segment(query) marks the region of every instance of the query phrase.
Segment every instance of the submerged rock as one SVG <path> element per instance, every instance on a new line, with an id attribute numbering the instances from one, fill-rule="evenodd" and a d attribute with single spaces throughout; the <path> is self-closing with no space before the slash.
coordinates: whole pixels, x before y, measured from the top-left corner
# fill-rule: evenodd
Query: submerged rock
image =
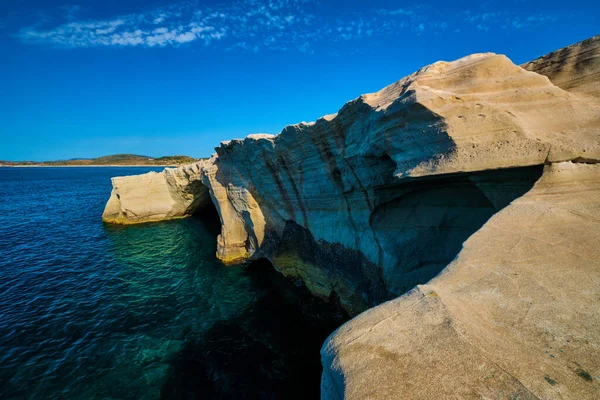
<path id="1" fill-rule="evenodd" d="M 594 92 L 599 47 L 597 37 L 519 67 L 504 56 L 490 53 L 472 55 L 452 62 L 436 62 L 375 93 L 360 96 L 332 114 L 312 122 L 288 126 L 278 135 L 255 135 L 222 143 L 212 158 L 193 165 L 135 177 L 113 178 L 113 192 L 102 217 L 106 222 L 137 223 L 184 217 L 214 205 L 222 222 L 216 256 L 226 264 L 267 257 L 283 275 L 301 279 L 312 292 L 324 297 L 335 296 L 350 314 L 355 315 L 418 286 L 404 296 L 365 312 L 338 330 L 323 347 L 323 397 L 328 398 L 438 398 L 447 397 L 592 398 L 599 393 L 597 380 L 582 379 L 598 375 L 599 293 L 599 170 L 595 164 L 600 158 L 600 102 Z"/>

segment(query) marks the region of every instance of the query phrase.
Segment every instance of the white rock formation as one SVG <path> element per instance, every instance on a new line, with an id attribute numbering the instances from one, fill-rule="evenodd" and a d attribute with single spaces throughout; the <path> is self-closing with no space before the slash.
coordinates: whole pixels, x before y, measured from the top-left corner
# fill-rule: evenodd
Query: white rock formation
<path id="1" fill-rule="evenodd" d="M 600 393 L 600 314 L 599 307 L 600 279 L 600 166 L 567 162 L 547 166 L 542 177 L 529 192 L 495 215 L 476 233 L 467 240 L 457 258 L 436 278 L 399 298 L 368 310 L 344 325 L 329 338 L 322 351 L 324 369 L 322 385 L 322 399 L 516 399 L 597 399 Z"/>
<path id="2" fill-rule="evenodd" d="M 313 292 L 327 298 L 336 292 L 343 306 L 353 315 L 421 286 L 405 295 L 366 312 L 339 329 L 323 348 L 325 398 L 508 398 L 591 398 L 598 394 L 599 358 L 600 291 L 598 167 L 586 164 L 600 161 L 600 99 L 575 81 L 581 77 L 587 88 L 599 79 L 585 68 L 596 68 L 599 51 L 595 37 L 590 44 L 571 46 L 584 55 L 573 58 L 548 55 L 540 60 L 569 59 L 562 63 L 533 62 L 519 68 L 503 55 L 477 54 L 456 61 L 434 63 L 376 93 L 364 95 L 346 104 L 339 112 L 312 122 L 287 126 L 278 136 L 261 134 L 221 143 L 211 160 L 157 174 L 113 179 L 113 192 L 102 217 L 106 222 L 135 223 L 183 217 L 213 203 L 222 220 L 217 255 L 225 264 L 266 257 L 286 276 L 300 277 Z M 443 274 L 428 283 L 451 262 Z"/>
<path id="3" fill-rule="evenodd" d="M 110 223 L 127 224 L 165 220 L 179 218 L 189 215 L 198 209 L 210 203 L 208 188 L 200 183 L 200 167 L 202 162 L 178 168 L 166 168 L 162 173 L 150 172 L 145 174 L 112 178 L 113 190 L 103 213 L 103 220 Z"/>
<path id="4" fill-rule="evenodd" d="M 312 290 L 326 297 L 336 290 L 348 311 L 359 312 L 432 277 L 457 254 L 461 243 L 499 209 L 526 191 L 538 177 L 531 171 L 508 171 L 495 175 L 486 171 L 540 165 L 551 162 L 600 159 L 599 104 L 565 91 L 552 84 L 547 77 L 517 67 L 507 57 L 488 53 L 469 56 L 453 62 L 437 62 L 376 93 L 364 95 L 346 104 L 339 112 L 310 124 L 289 125 L 277 136 L 261 134 L 221 143 L 214 158 L 192 166 L 139 177 L 114 178 L 114 191 L 103 217 L 106 222 L 133 223 L 181 217 L 192 213 L 212 199 L 223 222 L 217 256 L 228 264 L 254 257 L 267 257 L 286 275 L 300 276 Z M 303 229 L 310 237 L 302 250 L 285 243 L 299 240 Z M 340 256 L 348 264 L 344 270 L 330 265 Z M 498 187 L 496 181 L 504 181 L 500 193 L 490 193 Z M 432 247 L 430 254 L 424 254 L 423 247 Z M 450 174 L 469 173 L 454 179 Z M 428 178 L 422 184 L 413 178 Z"/>

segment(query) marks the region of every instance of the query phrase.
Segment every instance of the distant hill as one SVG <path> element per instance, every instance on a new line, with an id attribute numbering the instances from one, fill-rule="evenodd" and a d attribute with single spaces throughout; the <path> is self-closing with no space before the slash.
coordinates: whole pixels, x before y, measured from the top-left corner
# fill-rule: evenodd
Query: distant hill
<path id="1" fill-rule="evenodd" d="M 118 166 L 122 165 L 159 166 L 175 166 L 193 163 L 199 160 L 191 157 L 178 155 L 172 156 L 166 156 L 155 158 L 147 156 L 131 154 L 115 154 L 91 159 L 83 158 L 76 158 L 67 160 L 47 161 L 43 162 L 29 161 L 11 162 L 13 161 L 0 161 L 0 166 L 90 166 Z"/>

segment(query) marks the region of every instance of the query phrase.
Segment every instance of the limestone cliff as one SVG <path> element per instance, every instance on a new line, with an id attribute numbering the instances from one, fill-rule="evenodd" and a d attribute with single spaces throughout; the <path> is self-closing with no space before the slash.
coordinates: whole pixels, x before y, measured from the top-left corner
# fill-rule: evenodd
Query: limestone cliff
<path id="1" fill-rule="evenodd" d="M 457 258 L 436 278 L 401 297 L 369 310 L 344 325 L 329 338 L 322 351 L 324 370 L 322 385 L 323 399 L 467 399 L 597 399 L 600 393 L 600 320 L 599 316 L 600 264 L 600 165 L 575 164 L 568 162 L 546 166 L 543 176 L 530 191 L 494 216 L 477 232 L 467 240 Z"/>
<path id="2" fill-rule="evenodd" d="M 469 56 L 453 62 L 439 62 L 426 67 L 378 92 L 362 96 L 346 104 L 339 112 L 313 122 L 288 126 L 278 135 L 254 135 L 220 144 L 214 157 L 196 165 L 138 177 L 114 178 L 114 191 L 103 217 L 106 222 L 132 223 L 174 218 L 189 215 L 212 200 L 221 218 L 222 228 L 217 256 L 228 264 L 251 258 L 268 257 L 283 274 L 301 277 L 310 289 L 326 297 L 335 291 L 352 314 L 396 296 L 436 275 L 458 252 L 462 243 L 498 210 L 527 191 L 537 179 L 542 164 L 562 161 L 600 159 L 599 105 L 558 88 L 546 77 L 517 67 L 507 57 L 488 53 Z"/>
<path id="3" fill-rule="evenodd" d="M 600 99 L 600 34 L 591 38 L 567 47 L 561 49 L 522 65 L 523 68 L 548 76 L 553 83 L 561 88 L 570 92 L 593 96 Z"/>
<path id="4" fill-rule="evenodd" d="M 200 163 L 177 168 L 167 168 L 162 173 L 150 172 L 146 174 L 112 178 L 113 190 L 104 211 L 103 220 L 112 223 L 128 224 L 145 222 L 158 221 L 183 217 L 211 202 L 207 187 L 200 183 Z"/>
<path id="5" fill-rule="evenodd" d="M 592 360 L 598 358 L 598 276 L 600 263 L 593 247 L 598 245 L 598 170 L 594 164 L 600 159 L 600 100 L 570 84 L 567 91 L 554 81 L 556 68 L 518 67 L 504 56 L 488 53 L 472 55 L 455 61 L 434 63 L 375 93 L 364 95 L 344 105 L 338 112 L 313 122 L 288 126 L 278 135 L 255 135 L 222 143 L 211 159 L 186 167 L 138 177 L 113 178 L 113 192 L 102 217 L 106 222 L 135 223 L 183 217 L 213 204 L 222 220 L 217 255 L 225 264 L 266 257 L 286 276 L 299 277 L 315 293 L 325 297 L 336 295 L 351 314 L 356 314 L 422 285 L 404 296 L 373 309 L 351 321 L 334 334 L 323 349 L 325 398 L 395 398 L 398 393 L 409 398 L 505 397 L 513 394 L 526 398 L 588 397 L 598 391 L 597 367 Z M 572 333 L 577 349 L 548 361 L 537 353 L 549 351 L 568 335 L 563 328 L 580 323 Z M 586 291 L 567 298 L 563 289 Z M 597 60 L 598 46 L 585 59 Z M 578 76 L 594 79 L 585 67 Z M 506 354 L 497 352 L 497 346 L 507 346 Z M 450 263 L 442 275 L 426 284 Z M 563 284 L 562 275 L 574 280 Z"/>

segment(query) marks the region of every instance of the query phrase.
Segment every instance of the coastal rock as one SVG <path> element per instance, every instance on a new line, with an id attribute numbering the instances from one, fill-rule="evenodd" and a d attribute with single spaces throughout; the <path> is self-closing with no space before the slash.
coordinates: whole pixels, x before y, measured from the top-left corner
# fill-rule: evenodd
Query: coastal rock
<path id="1" fill-rule="evenodd" d="M 600 310 L 598 302 L 600 291 L 600 165 L 565 163 L 547 165 L 542 177 L 529 192 L 495 215 L 476 233 L 467 240 L 457 258 L 436 278 L 399 298 L 368 310 L 344 325 L 329 338 L 322 350 L 323 365 L 322 394 L 324 400 L 341 399 L 436 399 L 443 398 L 596 399 L 600 392 L 600 347 Z"/>
<path id="2" fill-rule="evenodd" d="M 202 168 L 202 181 L 206 187 L 210 189 L 210 194 L 221 220 L 221 233 L 218 238 L 217 247 L 217 257 L 226 264 L 232 264 L 250 258 L 258 249 L 264 239 L 266 221 L 261 210 L 251 191 L 245 186 L 241 184 L 234 184 L 237 180 L 237 170 L 232 168 L 217 157 L 213 157 Z M 258 139 L 247 139 L 250 140 L 270 140 L 261 135 Z"/>
<path id="3" fill-rule="evenodd" d="M 113 178 L 113 192 L 102 217 L 107 222 L 136 223 L 184 217 L 214 204 L 222 222 L 216 256 L 228 265 L 266 257 L 285 277 L 300 278 L 315 295 L 338 300 L 352 316 L 364 312 L 332 335 L 323 349 L 323 395 L 326 399 L 345 398 L 489 398 L 596 398 L 598 387 L 599 302 L 599 214 L 600 104 L 592 91 L 599 48 L 596 38 L 546 58 L 566 60 L 562 69 L 539 62 L 519 67 L 504 56 L 490 53 L 471 55 L 452 62 L 436 62 L 375 93 L 364 95 L 344 105 L 338 112 L 311 122 L 288 126 L 278 135 L 258 134 L 221 143 L 212 158 L 193 165 L 138 177 Z M 584 83 L 560 77 L 575 70 Z"/>
<path id="4" fill-rule="evenodd" d="M 104 211 L 102 218 L 105 222 L 120 224 L 131 224 L 181 218 L 192 214 L 196 211 L 211 203 L 210 196 L 207 188 L 199 182 L 201 162 L 178 168 L 167 168 L 161 172 L 150 172 L 145 174 L 112 178 L 113 189 Z"/>
<path id="5" fill-rule="evenodd" d="M 527 70 L 535 72 L 546 76 L 557 86 L 569 92 L 587 95 L 593 97 L 600 99 L 600 80 L 598 76 L 600 73 L 600 34 L 591 38 L 548 54 L 522 65 Z"/>
<path id="6" fill-rule="evenodd" d="M 135 223 L 182 217 L 194 213 L 211 199 L 221 218 L 222 230 L 218 240 L 217 256 L 227 264 L 266 256 L 285 276 L 300 277 L 312 291 L 326 297 L 336 293 L 347 310 L 354 314 L 401 294 L 418 284 L 427 282 L 455 257 L 464 241 L 500 209 L 529 190 L 541 173 L 542 164 L 573 160 L 600 160 L 600 105 L 555 86 L 548 78 L 515 65 L 505 56 L 488 53 L 468 56 L 453 62 L 436 62 L 375 93 L 364 95 L 346 104 L 339 112 L 312 122 L 288 126 L 278 135 L 260 134 L 221 143 L 212 159 L 187 167 L 137 177 L 114 178 L 113 193 L 103 216 L 106 222 Z"/>

